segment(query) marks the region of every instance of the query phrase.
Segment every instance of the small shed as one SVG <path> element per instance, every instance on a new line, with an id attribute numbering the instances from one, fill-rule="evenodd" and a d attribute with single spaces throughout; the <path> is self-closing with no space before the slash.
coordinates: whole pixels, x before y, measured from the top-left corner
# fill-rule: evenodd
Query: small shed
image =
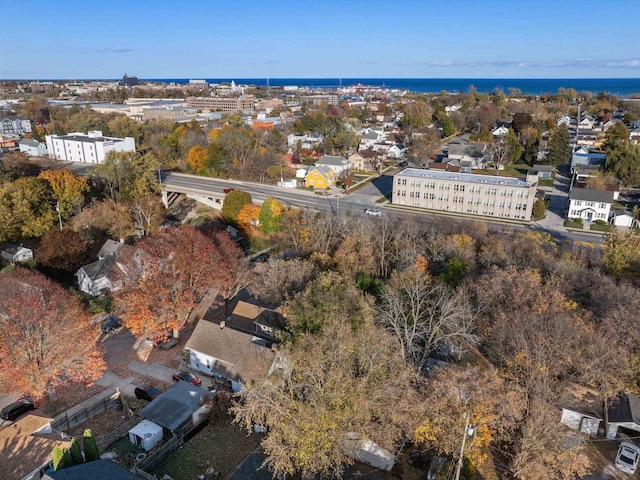
<path id="1" fill-rule="evenodd" d="M 616 210 L 611 213 L 610 223 L 616 226 L 631 227 L 634 225 L 635 220 L 633 215 L 631 212 L 624 210 Z"/>
<path id="2" fill-rule="evenodd" d="M 33 252 L 32 250 L 21 245 L 7 243 L 0 248 L 1 257 L 11 264 L 19 263 L 27 261 L 33 259 Z"/>
<path id="3" fill-rule="evenodd" d="M 163 435 L 163 428 L 149 420 L 146 419 L 141 422 L 129 430 L 129 438 L 132 444 L 142 447 L 147 451 L 149 451 L 155 447 L 162 439 Z"/>

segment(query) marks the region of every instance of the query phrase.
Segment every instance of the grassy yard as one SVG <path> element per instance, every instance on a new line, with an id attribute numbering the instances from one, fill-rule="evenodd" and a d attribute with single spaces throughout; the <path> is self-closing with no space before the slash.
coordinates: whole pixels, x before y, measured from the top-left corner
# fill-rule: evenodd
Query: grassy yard
<path id="1" fill-rule="evenodd" d="M 582 229 L 583 227 L 583 223 L 581 219 L 574 219 L 572 220 L 567 220 L 564 222 L 564 226 L 570 228 Z"/>
<path id="2" fill-rule="evenodd" d="M 605 224 L 600 224 L 594 223 L 590 225 L 590 230 L 597 231 L 608 232 L 612 230 L 613 226 L 609 224 L 603 223 Z"/>
<path id="3" fill-rule="evenodd" d="M 180 448 L 167 457 L 163 462 L 150 471 L 160 479 L 165 473 L 177 480 L 192 480 L 203 474 L 210 467 L 221 474 L 221 478 L 224 478 L 252 452 L 260 443 L 262 436 L 254 433 L 249 435 L 236 424 L 231 423 L 231 417 L 225 415 L 219 419 L 213 420 Z"/>

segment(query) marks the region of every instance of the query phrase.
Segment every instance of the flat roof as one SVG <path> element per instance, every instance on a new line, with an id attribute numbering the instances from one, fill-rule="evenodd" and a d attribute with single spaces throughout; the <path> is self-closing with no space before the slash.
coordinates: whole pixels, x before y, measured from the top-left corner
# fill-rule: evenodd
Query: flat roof
<path id="1" fill-rule="evenodd" d="M 53 135 L 51 139 L 57 139 L 71 141 L 76 141 L 88 143 L 109 142 L 109 141 L 116 142 L 121 142 L 125 140 L 121 138 L 107 137 L 91 137 L 84 135 Z"/>
<path id="2" fill-rule="evenodd" d="M 524 180 L 512 177 L 508 177 L 488 175 L 471 174 L 455 172 L 448 172 L 440 170 L 433 170 L 408 168 L 394 175 L 399 176 L 418 178 L 429 178 L 437 180 L 457 181 L 469 183 L 473 183 L 489 185 L 514 187 L 519 188 L 529 188 L 536 183 L 529 183 Z"/>

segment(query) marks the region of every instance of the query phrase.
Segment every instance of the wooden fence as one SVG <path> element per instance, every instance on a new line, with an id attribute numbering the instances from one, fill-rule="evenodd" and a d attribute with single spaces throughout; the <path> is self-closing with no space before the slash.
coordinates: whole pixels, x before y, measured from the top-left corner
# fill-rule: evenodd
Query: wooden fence
<path id="1" fill-rule="evenodd" d="M 51 427 L 53 430 L 66 431 L 84 422 L 101 413 L 113 408 L 117 403 L 120 407 L 120 393 L 118 389 L 116 392 L 111 395 L 100 400 L 94 404 L 79 411 L 71 415 L 66 414 L 62 417 L 51 422 Z"/>
<path id="2" fill-rule="evenodd" d="M 174 435 L 171 439 L 158 448 L 152 451 L 147 458 L 136 463 L 135 467 L 139 469 L 151 469 L 167 457 L 171 453 L 184 443 L 182 438 Z"/>
<path id="3" fill-rule="evenodd" d="M 100 436 L 96 436 L 96 442 L 99 448 L 100 449 L 104 449 L 114 442 L 120 438 L 125 436 L 127 433 L 137 422 L 135 419 L 130 419 L 112 431 Z"/>

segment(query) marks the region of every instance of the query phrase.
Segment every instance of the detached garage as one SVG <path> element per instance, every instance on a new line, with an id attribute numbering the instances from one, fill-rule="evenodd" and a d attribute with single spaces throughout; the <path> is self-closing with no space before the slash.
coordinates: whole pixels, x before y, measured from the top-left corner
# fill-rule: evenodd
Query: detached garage
<path id="1" fill-rule="evenodd" d="M 148 420 L 144 420 L 129 430 L 129 438 L 132 444 L 142 447 L 147 451 L 149 451 L 155 447 L 163 438 L 163 429 L 158 425 Z"/>

